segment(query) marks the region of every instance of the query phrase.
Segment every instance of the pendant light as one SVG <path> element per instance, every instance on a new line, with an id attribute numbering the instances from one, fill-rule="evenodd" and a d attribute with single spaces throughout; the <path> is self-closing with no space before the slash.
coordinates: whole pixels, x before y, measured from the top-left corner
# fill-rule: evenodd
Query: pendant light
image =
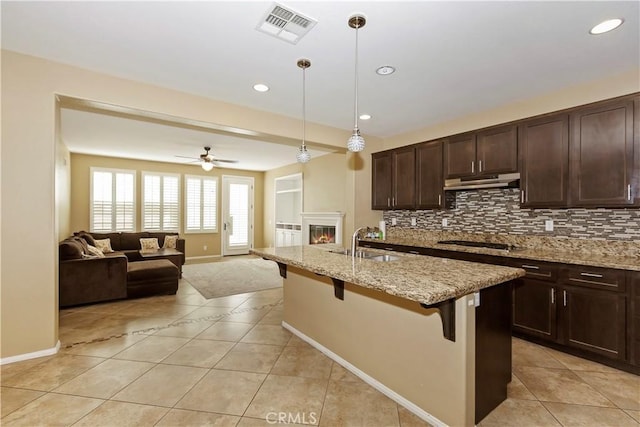
<path id="1" fill-rule="evenodd" d="M 305 140 L 306 128 L 306 86 L 305 71 L 311 64 L 308 59 L 299 59 L 297 62 L 297 66 L 302 69 L 302 106 L 303 120 L 302 139 L 302 143 L 296 156 L 297 161 L 300 163 L 305 163 L 309 162 L 311 157 L 307 149 Z"/>
<path id="2" fill-rule="evenodd" d="M 354 108 L 354 126 L 353 133 L 347 143 L 348 150 L 352 152 L 358 152 L 364 150 L 365 146 L 364 138 L 360 135 L 360 131 L 358 127 L 358 30 L 366 24 L 366 19 L 361 15 L 355 15 L 349 18 L 348 23 L 349 27 L 356 29 L 355 56 L 355 85 Z"/>

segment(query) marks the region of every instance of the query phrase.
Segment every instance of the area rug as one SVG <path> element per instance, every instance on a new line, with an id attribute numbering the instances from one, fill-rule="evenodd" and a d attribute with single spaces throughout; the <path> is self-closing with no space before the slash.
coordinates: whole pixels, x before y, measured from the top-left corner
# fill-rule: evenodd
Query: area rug
<path id="1" fill-rule="evenodd" d="M 183 265 L 183 278 L 199 291 L 202 296 L 208 299 L 279 287 L 283 285 L 276 262 L 264 260 L 260 258 L 238 258 L 202 264 Z"/>

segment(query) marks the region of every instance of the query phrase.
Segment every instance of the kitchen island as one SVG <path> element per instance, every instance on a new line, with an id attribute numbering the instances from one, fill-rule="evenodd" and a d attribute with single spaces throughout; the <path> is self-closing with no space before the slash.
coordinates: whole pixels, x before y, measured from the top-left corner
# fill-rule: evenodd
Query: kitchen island
<path id="1" fill-rule="evenodd" d="M 506 386 L 511 378 L 510 297 L 510 281 L 524 275 L 524 271 L 519 269 L 407 254 L 397 255 L 397 259 L 387 262 L 352 257 L 332 252 L 333 244 L 277 248 L 253 249 L 252 253 L 277 262 L 284 280 L 284 315 L 283 326 L 382 392 L 432 424 L 474 425 L 506 397 Z"/>

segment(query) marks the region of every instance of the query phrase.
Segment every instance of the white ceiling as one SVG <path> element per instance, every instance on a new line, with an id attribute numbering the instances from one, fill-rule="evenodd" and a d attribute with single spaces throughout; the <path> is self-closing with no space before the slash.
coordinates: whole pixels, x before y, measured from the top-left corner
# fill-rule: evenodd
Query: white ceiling
<path id="1" fill-rule="evenodd" d="M 301 118 L 301 72 L 295 62 L 305 56 L 313 64 L 307 71 L 307 120 L 347 130 L 353 126 L 354 46 L 355 31 L 347 26 L 348 17 L 357 11 L 367 16 L 367 25 L 359 31 L 360 55 L 360 111 L 373 115 L 371 120 L 359 123 L 363 134 L 388 137 L 640 67 L 640 1 L 431 2 L 381 1 L 358 2 L 288 1 L 280 2 L 318 21 L 317 25 L 295 46 L 254 29 L 272 3 L 263 1 L 165 2 L 1 2 L 3 48 L 270 112 Z M 179 129 L 172 131 L 154 129 L 156 123 L 114 123 L 114 117 L 69 110 L 63 114 L 63 136 L 72 150 L 89 152 L 111 144 L 130 157 L 160 155 L 164 161 L 172 161 L 174 154 L 197 156 L 205 143 L 212 144 L 217 156 L 239 159 L 238 168 L 264 170 L 290 163 L 296 147 L 277 147 L 244 140 Z M 613 32 L 594 37 L 587 32 L 594 24 L 611 17 L 624 17 L 625 23 Z M 397 72 L 389 76 L 376 76 L 375 69 L 382 65 L 395 65 Z M 253 83 L 266 82 L 272 89 L 264 94 L 253 91 Z M 270 156 L 277 162 L 260 164 Z M 260 151 L 259 159 L 249 157 Z"/>

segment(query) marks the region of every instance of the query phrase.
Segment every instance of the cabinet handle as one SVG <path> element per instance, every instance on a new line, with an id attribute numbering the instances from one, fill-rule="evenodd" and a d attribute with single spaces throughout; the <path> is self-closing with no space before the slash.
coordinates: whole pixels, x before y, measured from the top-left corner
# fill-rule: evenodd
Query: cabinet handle
<path id="1" fill-rule="evenodd" d="M 532 265 L 529 265 L 523 264 L 522 267 L 523 268 L 535 269 L 536 270 L 540 269 L 540 267 Z"/>
<path id="2" fill-rule="evenodd" d="M 525 192 L 523 189 L 521 192 L 521 203 L 523 204 L 525 201 Z"/>
<path id="3" fill-rule="evenodd" d="M 627 187 L 627 200 L 630 201 L 631 201 L 631 184 L 628 184 Z"/>
<path id="4" fill-rule="evenodd" d="M 482 172 L 482 160 L 479 160 L 479 172 Z"/>
<path id="5" fill-rule="evenodd" d="M 441 205 L 441 197 L 443 196 L 439 195 L 438 196 L 438 205 Z"/>
<path id="6" fill-rule="evenodd" d="M 563 290 L 563 306 L 566 307 L 567 305 L 567 295 L 566 290 Z"/>
<path id="7" fill-rule="evenodd" d="M 390 207 L 391 207 L 390 200 L 390 198 L 388 198 L 387 202 L 387 206 Z"/>
<path id="8" fill-rule="evenodd" d="M 555 304 L 555 288 L 551 288 L 551 304 Z"/>
<path id="9" fill-rule="evenodd" d="M 471 163 L 471 173 L 474 173 L 475 171 L 475 163 L 473 160 Z"/>
<path id="10" fill-rule="evenodd" d="M 418 251 L 410 250 L 409 253 L 418 255 L 422 254 Z"/>
<path id="11" fill-rule="evenodd" d="M 582 276 L 598 278 L 603 278 L 603 275 L 601 274 L 589 273 L 581 272 L 580 275 Z"/>
<path id="12" fill-rule="evenodd" d="M 385 247 L 384 249 L 388 251 L 395 251 L 395 249 L 390 247 Z"/>
<path id="13" fill-rule="evenodd" d="M 396 205 L 395 197 L 392 197 L 392 207 L 395 207 Z"/>

